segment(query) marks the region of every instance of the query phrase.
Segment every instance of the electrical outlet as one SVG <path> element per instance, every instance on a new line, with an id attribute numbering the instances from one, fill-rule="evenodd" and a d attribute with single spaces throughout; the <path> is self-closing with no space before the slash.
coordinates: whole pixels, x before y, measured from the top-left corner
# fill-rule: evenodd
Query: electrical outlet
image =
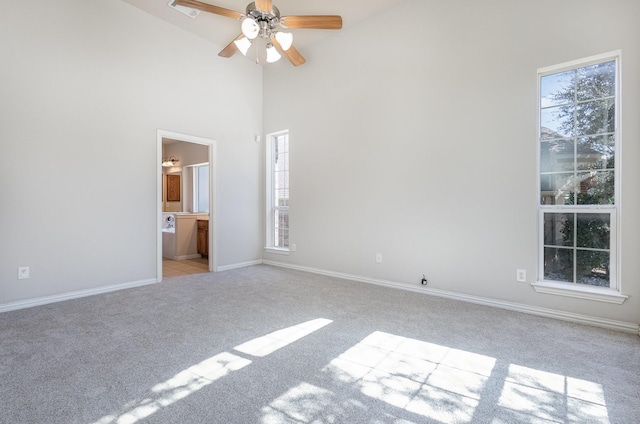
<path id="1" fill-rule="evenodd" d="M 376 256 L 376 263 L 382 263 L 382 255 L 381 253 L 377 253 Z"/>
<path id="2" fill-rule="evenodd" d="M 292 244 L 291 245 L 291 249 L 289 249 L 293 252 L 295 252 L 297 249 L 297 247 L 295 243 L 294 243 Z"/>
<path id="3" fill-rule="evenodd" d="M 18 267 L 18 279 L 28 279 L 29 277 L 29 267 Z"/>
<path id="4" fill-rule="evenodd" d="M 516 280 L 519 282 L 526 282 L 526 270 L 522 269 L 517 269 L 516 272 Z"/>

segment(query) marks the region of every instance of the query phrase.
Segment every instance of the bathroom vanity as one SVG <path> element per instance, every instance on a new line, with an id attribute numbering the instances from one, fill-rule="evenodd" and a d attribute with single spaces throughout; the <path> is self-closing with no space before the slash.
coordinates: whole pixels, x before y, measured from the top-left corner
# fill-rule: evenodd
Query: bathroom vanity
<path id="1" fill-rule="evenodd" d="M 162 228 L 162 256 L 169 259 L 178 260 L 190 259 L 202 257 L 207 257 L 209 252 L 208 245 L 208 214 L 194 213 L 170 212 L 172 213 L 162 212 L 162 219 L 163 223 Z"/>
<path id="2" fill-rule="evenodd" d="M 208 257 L 209 223 L 208 219 L 206 220 L 198 218 L 197 221 L 197 252 L 203 257 Z"/>

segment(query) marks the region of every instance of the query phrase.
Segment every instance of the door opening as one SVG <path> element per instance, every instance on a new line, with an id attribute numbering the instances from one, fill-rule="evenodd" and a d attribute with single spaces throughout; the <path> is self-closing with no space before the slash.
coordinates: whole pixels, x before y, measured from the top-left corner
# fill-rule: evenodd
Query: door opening
<path id="1" fill-rule="evenodd" d="M 178 237 L 175 218 L 184 219 L 190 231 L 197 231 L 197 225 L 200 225 L 201 235 L 203 229 L 206 239 L 206 250 L 207 258 L 208 272 L 214 272 L 217 268 L 217 237 L 216 191 L 216 144 L 215 140 L 162 130 L 157 130 L 157 181 L 156 185 L 157 201 L 157 241 L 156 245 L 157 271 L 157 282 L 163 281 L 163 249 L 168 250 L 173 248 L 172 238 Z M 191 251 L 185 252 L 169 251 L 169 255 L 179 259 L 187 259 L 201 255 Z M 198 168 L 203 169 L 206 163 L 208 172 L 197 172 Z M 208 206 L 208 211 L 203 210 Z"/>

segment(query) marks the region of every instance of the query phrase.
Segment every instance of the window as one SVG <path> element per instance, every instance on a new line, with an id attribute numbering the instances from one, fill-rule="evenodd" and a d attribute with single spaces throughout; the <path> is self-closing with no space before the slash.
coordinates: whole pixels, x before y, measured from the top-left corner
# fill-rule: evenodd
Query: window
<path id="1" fill-rule="evenodd" d="M 193 212 L 209 212 L 209 164 L 202 164 L 193 166 Z"/>
<path id="2" fill-rule="evenodd" d="M 570 289 L 591 291 L 595 288 L 619 290 L 617 275 L 617 231 L 616 220 L 619 202 L 617 159 L 620 142 L 617 121 L 619 117 L 618 54 L 611 54 L 592 58 L 539 71 L 539 229 L 539 282 L 559 283 Z"/>
<path id="3" fill-rule="evenodd" d="M 266 177 L 267 185 L 266 193 L 267 201 L 267 219 L 266 225 L 267 231 L 266 240 L 267 246 L 265 247 L 284 251 L 288 251 L 289 247 L 289 137 L 287 131 L 271 134 L 267 136 L 267 173 Z"/>

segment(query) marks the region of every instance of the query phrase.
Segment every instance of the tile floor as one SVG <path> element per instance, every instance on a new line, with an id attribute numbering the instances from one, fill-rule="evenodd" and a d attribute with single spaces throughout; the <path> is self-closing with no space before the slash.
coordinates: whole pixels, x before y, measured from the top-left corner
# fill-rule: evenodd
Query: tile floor
<path id="1" fill-rule="evenodd" d="M 163 258 L 162 264 L 163 270 L 163 278 L 167 278 L 186 275 L 209 272 L 208 265 L 208 258 L 201 258 L 182 260 L 174 260 Z"/>

